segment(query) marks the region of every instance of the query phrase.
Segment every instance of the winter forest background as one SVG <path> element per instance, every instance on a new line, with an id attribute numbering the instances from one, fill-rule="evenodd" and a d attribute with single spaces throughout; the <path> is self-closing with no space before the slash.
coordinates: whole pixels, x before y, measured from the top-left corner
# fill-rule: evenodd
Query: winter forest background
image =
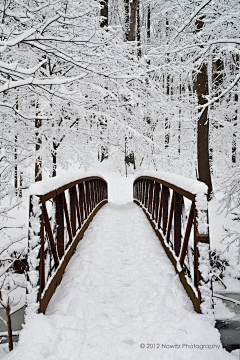
<path id="1" fill-rule="evenodd" d="M 203 181 L 209 186 L 212 263 L 216 278 L 240 278 L 240 213 L 239 209 L 240 195 L 239 68 L 240 34 L 240 4 L 238 0 L 106 0 L 2 0 L 0 7 L 0 166 L 1 191 L 0 226 L 1 230 L 0 261 L 1 304 L 5 307 L 9 305 L 7 295 L 19 285 L 14 279 L 14 269 L 24 263 L 27 250 L 27 225 L 28 187 L 33 183 L 72 169 L 86 171 L 96 166 L 129 176 L 136 171 L 156 170 L 172 172 Z"/>

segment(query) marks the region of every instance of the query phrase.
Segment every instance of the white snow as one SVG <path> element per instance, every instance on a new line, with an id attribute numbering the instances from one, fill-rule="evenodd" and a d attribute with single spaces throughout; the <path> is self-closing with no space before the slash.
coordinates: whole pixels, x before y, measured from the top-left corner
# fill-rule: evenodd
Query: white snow
<path id="1" fill-rule="evenodd" d="M 206 194 L 207 192 L 207 185 L 204 183 L 197 180 L 192 179 L 173 173 L 168 172 L 152 171 L 146 171 L 142 172 L 136 172 L 136 174 L 135 179 L 141 176 L 145 176 L 154 177 L 170 183 L 180 188 L 193 194 L 203 193 Z"/>
<path id="2" fill-rule="evenodd" d="M 62 175 L 51 178 L 32 184 L 29 189 L 29 194 L 32 195 L 42 195 L 46 194 L 51 191 L 56 189 L 69 183 L 73 182 L 82 178 L 97 176 L 101 177 L 101 175 L 95 173 L 77 172 L 64 172 L 64 175 Z"/>
<path id="3" fill-rule="evenodd" d="M 141 209 L 133 203 L 123 204 L 115 204 L 109 203 L 102 208 L 93 220 L 78 247 L 66 270 L 63 280 L 50 302 L 46 315 L 36 314 L 28 320 L 20 335 L 20 341 L 14 351 L 4 357 L 4 359 L 31 360 L 76 360 L 82 359 L 91 360 L 125 360 L 188 359 L 229 360 L 235 358 L 221 348 L 219 332 L 210 324 L 208 317 L 194 312 L 193 307 L 159 241 Z"/>

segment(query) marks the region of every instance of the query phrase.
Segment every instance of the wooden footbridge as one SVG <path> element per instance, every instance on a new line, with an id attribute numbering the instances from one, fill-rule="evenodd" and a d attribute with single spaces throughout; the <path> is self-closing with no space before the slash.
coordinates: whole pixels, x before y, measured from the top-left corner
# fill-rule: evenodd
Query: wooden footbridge
<path id="1" fill-rule="evenodd" d="M 66 267 L 84 233 L 94 216 L 108 200 L 108 184 L 102 177 L 92 176 L 75 180 L 67 184 L 63 183 L 56 183 L 53 178 L 46 186 L 33 186 L 30 199 L 29 236 L 29 258 L 28 291 L 27 299 L 28 305 L 28 313 L 42 312 L 44 313 L 50 300 L 62 278 Z M 141 207 L 145 213 L 161 243 L 167 255 L 171 261 L 182 284 L 190 298 L 196 311 L 200 313 L 207 313 L 212 311 L 212 296 L 209 275 L 209 238 L 207 200 L 206 194 L 207 190 L 205 185 L 196 181 L 177 176 L 171 183 L 172 175 L 165 173 L 161 176 L 157 173 L 150 176 L 140 176 L 133 182 L 133 201 Z"/>

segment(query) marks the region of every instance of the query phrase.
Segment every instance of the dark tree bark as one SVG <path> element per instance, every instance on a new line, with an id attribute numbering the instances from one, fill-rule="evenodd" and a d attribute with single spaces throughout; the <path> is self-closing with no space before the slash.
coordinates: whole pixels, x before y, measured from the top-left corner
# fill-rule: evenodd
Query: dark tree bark
<path id="1" fill-rule="evenodd" d="M 210 199 L 212 194 L 212 185 L 210 165 L 209 146 L 209 125 L 208 106 L 204 110 L 200 109 L 199 110 L 200 113 L 197 125 L 197 149 L 198 171 L 198 176 L 199 180 L 205 183 L 208 187 L 208 199 Z M 198 101 L 198 106 L 205 105 L 207 101 L 204 96 L 208 94 L 208 72 L 207 65 L 204 63 L 201 68 L 197 75 L 196 80 L 196 89 Z"/>
<path id="2" fill-rule="evenodd" d="M 100 24 L 101 27 L 107 27 L 108 25 L 108 0 L 102 0 L 101 2 L 100 0 L 101 9 L 100 14 L 103 18 Z"/>
<path id="3" fill-rule="evenodd" d="M 235 112 L 233 128 L 232 148 L 232 163 L 234 164 L 236 163 L 236 159 L 237 143 L 237 130 L 238 114 L 238 110 L 235 111 Z M 238 94 L 235 93 L 234 98 L 235 102 L 238 103 Z"/>
<path id="4" fill-rule="evenodd" d="M 165 148 L 166 150 L 169 146 L 170 138 L 170 124 L 169 119 L 167 116 L 165 119 Z M 170 75 L 167 75 L 166 78 L 166 95 L 169 96 L 170 94 Z"/>
<path id="5" fill-rule="evenodd" d="M 208 201 L 211 198 L 213 189 L 212 187 L 211 172 L 210 166 L 209 143 L 209 110 L 207 106 L 204 110 L 200 107 L 207 103 L 206 95 L 208 95 L 208 69 L 207 64 L 203 62 L 200 69 L 196 76 L 195 87 L 197 95 L 199 110 L 199 116 L 197 124 L 197 153 L 198 175 L 198 180 L 204 182 L 208 187 Z M 204 17 L 196 21 L 196 32 L 199 32 L 203 28 L 204 24 Z"/>
<path id="6" fill-rule="evenodd" d="M 56 143 L 54 141 L 53 143 L 52 158 L 53 165 L 52 172 L 52 177 L 55 177 L 57 174 L 57 149 L 58 147 Z"/>
<path id="7" fill-rule="evenodd" d="M 23 179 L 23 172 L 20 172 L 19 182 L 20 184 L 19 183 L 20 187 L 19 192 L 19 197 L 22 198 L 22 193 Z"/>
<path id="8" fill-rule="evenodd" d="M 14 169 L 14 181 L 15 193 L 17 197 L 18 195 L 18 167 L 17 163 L 18 159 L 17 150 L 17 145 L 18 139 L 17 135 L 15 135 L 15 139 L 14 156 L 14 164 L 15 162 Z"/>
<path id="9" fill-rule="evenodd" d="M 13 349 L 13 345 L 12 332 L 12 328 L 10 312 L 10 308 L 9 303 L 6 308 L 5 307 L 7 321 L 8 333 L 8 339 L 9 347 L 9 351 L 12 351 Z"/>
<path id="10" fill-rule="evenodd" d="M 127 41 L 128 39 L 129 27 L 129 23 L 130 19 L 129 18 L 130 14 L 129 9 L 129 0 L 124 0 L 125 16 L 125 37 Z"/>
<path id="11" fill-rule="evenodd" d="M 140 58 L 142 54 L 141 49 L 141 37 L 140 20 L 140 5 L 138 0 L 137 13 L 137 35 L 138 51 L 137 49 L 138 58 Z"/>
<path id="12" fill-rule="evenodd" d="M 130 10 L 131 8 L 130 15 L 130 23 L 128 36 L 127 40 L 130 41 L 135 41 L 136 39 L 136 33 L 137 17 L 138 1 L 140 0 L 132 0 L 131 4 L 130 5 Z"/>
<path id="13" fill-rule="evenodd" d="M 150 41 L 151 33 L 151 12 L 150 5 L 148 5 L 147 12 L 147 37 L 148 41 Z"/>
<path id="14" fill-rule="evenodd" d="M 36 145 L 36 153 L 35 168 L 35 182 L 41 181 L 42 179 L 42 160 L 38 153 L 41 147 L 42 142 L 41 137 L 38 130 L 41 126 L 42 125 L 42 121 L 38 119 L 35 120 L 36 136 L 36 140 L 37 138 Z"/>

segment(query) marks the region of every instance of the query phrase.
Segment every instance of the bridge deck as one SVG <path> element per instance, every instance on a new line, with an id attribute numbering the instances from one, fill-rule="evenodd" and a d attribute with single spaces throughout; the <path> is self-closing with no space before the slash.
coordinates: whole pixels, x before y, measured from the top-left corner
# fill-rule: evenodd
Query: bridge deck
<path id="1" fill-rule="evenodd" d="M 96 215 L 85 234 L 67 268 L 61 284 L 52 298 L 45 315 L 39 314 L 29 321 L 22 332 L 19 346 L 6 358 L 22 360 L 43 359 L 59 360 L 72 359 L 100 360 L 169 359 L 232 359 L 233 357 L 220 347 L 219 334 L 205 317 L 196 313 L 179 280 L 170 261 L 166 256 L 159 241 L 141 209 L 133 203 L 122 205 L 109 203 Z M 191 349 L 191 346 L 214 345 L 215 349 Z M 155 349 L 148 348 L 148 344 L 155 344 Z M 146 348 L 141 348 L 139 344 L 144 344 Z M 177 348 L 167 348 L 175 345 Z"/>

